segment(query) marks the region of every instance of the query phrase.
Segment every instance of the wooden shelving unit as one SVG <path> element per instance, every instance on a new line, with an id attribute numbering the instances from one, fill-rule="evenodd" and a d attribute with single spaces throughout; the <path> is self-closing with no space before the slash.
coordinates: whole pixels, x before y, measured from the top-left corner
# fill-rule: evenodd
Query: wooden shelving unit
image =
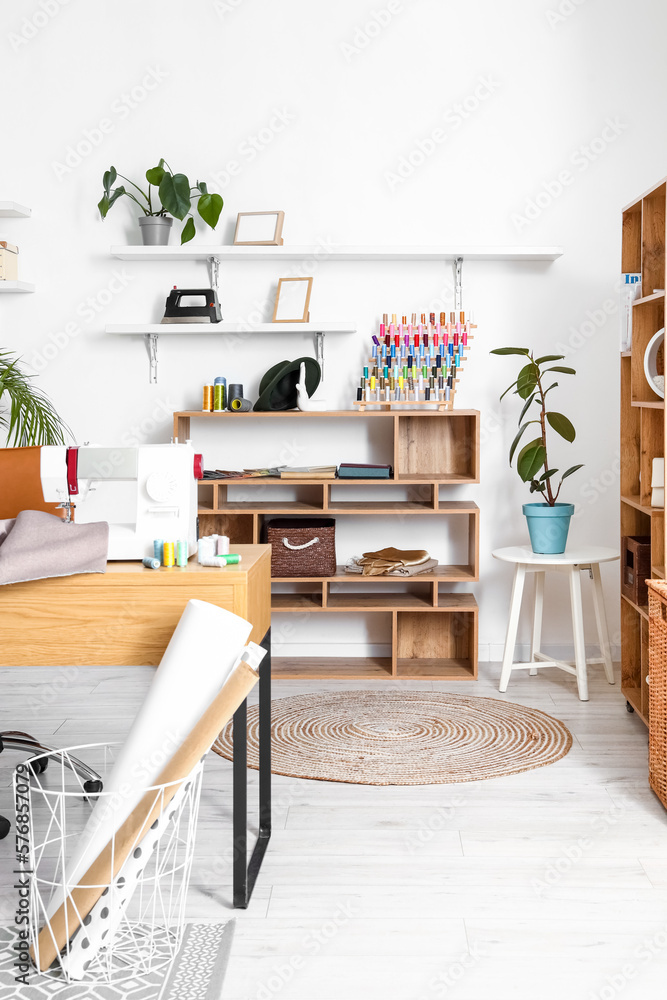
<path id="1" fill-rule="evenodd" d="M 666 202 L 666 184 L 664 180 L 624 209 L 622 221 L 622 272 L 641 272 L 643 296 L 633 303 L 632 348 L 621 353 L 621 535 L 643 535 L 651 537 L 651 576 L 662 579 L 665 575 L 665 509 L 650 506 L 652 459 L 664 456 L 665 420 L 664 403 L 648 384 L 644 374 L 644 354 L 651 337 L 664 326 L 665 291 L 653 291 L 665 288 Z M 622 691 L 628 703 L 648 726 L 649 716 L 648 677 L 648 611 L 622 596 L 621 603 Z"/>
<path id="2" fill-rule="evenodd" d="M 456 583 L 470 583 L 479 579 L 479 509 L 474 502 L 442 499 L 441 488 L 480 482 L 479 412 L 474 410 L 418 411 L 257 412 L 244 414 L 183 411 L 174 413 L 174 436 L 181 440 L 189 439 L 192 418 L 224 423 L 224 434 L 233 433 L 234 425 L 272 421 L 288 423 L 291 435 L 304 420 L 333 419 L 385 421 L 392 430 L 392 460 L 395 476 L 389 480 L 284 480 L 273 478 L 201 481 L 199 506 L 200 534 L 220 533 L 229 535 L 233 543 L 258 543 L 266 516 L 335 516 L 339 533 L 344 530 L 345 516 L 376 518 L 404 520 L 414 516 L 434 518 L 434 533 L 443 518 L 452 520 L 457 538 L 464 538 L 468 561 L 459 565 L 440 564 L 434 571 L 413 578 L 365 577 L 346 573 L 342 565 L 332 577 L 273 578 L 272 610 L 277 613 L 320 614 L 384 613 L 390 622 L 391 656 L 358 658 L 273 658 L 274 672 L 281 677 L 366 679 L 408 676 L 435 679 L 473 679 L 477 678 L 478 606 L 471 593 L 453 593 L 446 589 Z M 234 498 L 240 487 L 244 496 L 263 487 L 290 487 L 297 498 L 252 500 Z M 386 487 L 404 487 L 405 499 L 381 499 Z M 368 499 L 345 499 L 352 487 L 365 487 Z M 295 584 L 296 593 L 278 592 L 282 584 Z"/>

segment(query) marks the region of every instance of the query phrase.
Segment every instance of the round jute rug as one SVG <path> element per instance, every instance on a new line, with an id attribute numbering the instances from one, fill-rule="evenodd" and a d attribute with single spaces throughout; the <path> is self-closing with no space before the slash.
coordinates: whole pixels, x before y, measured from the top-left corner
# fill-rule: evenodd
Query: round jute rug
<path id="1" fill-rule="evenodd" d="M 462 696 L 428 691 L 351 691 L 309 694 L 272 701 L 272 771 L 277 774 L 310 779 L 373 785 L 417 785 L 470 782 L 515 773 L 549 765 L 566 755 L 572 744 L 571 734 L 562 722 L 537 710 L 491 698 Z M 253 707 L 248 710 L 248 763 L 251 768 L 258 768 L 258 709 Z M 232 723 L 228 724 L 212 748 L 221 756 L 232 760 Z"/>

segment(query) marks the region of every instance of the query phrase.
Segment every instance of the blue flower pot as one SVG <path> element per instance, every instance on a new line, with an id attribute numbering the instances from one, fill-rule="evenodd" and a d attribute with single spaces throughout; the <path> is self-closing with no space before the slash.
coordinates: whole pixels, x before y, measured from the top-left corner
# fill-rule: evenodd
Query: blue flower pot
<path id="1" fill-rule="evenodd" d="M 533 552 L 540 554 L 559 554 L 565 551 L 571 517 L 574 512 L 574 505 L 566 503 L 557 503 L 553 506 L 539 502 L 523 504 L 523 512 L 526 517 Z"/>

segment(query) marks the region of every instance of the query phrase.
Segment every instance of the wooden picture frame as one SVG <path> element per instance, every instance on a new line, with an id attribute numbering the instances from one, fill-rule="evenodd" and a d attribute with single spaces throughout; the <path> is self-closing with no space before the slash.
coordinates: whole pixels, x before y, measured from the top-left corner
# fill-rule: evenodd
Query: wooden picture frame
<path id="1" fill-rule="evenodd" d="M 279 279 L 273 314 L 273 323 L 307 323 L 309 319 L 309 307 L 313 281 L 313 277 L 291 277 Z"/>
<path id="2" fill-rule="evenodd" d="M 272 212 L 260 212 L 238 213 L 233 245 L 240 246 L 283 246 L 282 231 L 285 211 L 274 211 Z"/>

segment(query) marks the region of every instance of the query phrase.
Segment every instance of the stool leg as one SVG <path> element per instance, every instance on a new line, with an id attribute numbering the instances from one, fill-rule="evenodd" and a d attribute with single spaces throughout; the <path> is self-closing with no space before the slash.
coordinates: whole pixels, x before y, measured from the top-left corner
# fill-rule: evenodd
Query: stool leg
<path id="1" fill-rule="evenodd" d="M 580 573 L 579 567 L 575 565 L 570 568 L 570 589 L 576 672 L 578 691 L 580 700 L 589 701 L 588 689 L 584 631 Z"/>
<path id="2" fill-rule="evenodd" d="M 536 653 L 540 651 L 541 643 L 545 572 L 535 572 L 535 594 L 533 626 L 530 660 L 533 661 Z M 536 666 L 530 668 L 529 672 L 531 676 L 537 675 L 538 670 Z"/>
<path id="3" fill-rule="evenodd" d="M 593 578 L 593 600 L 601 655 L 604 660 L 605 673 L 609 683 L 614 685 L 614 675 L 605 609 L 599 564 L 595 563 L 591 567 Z"/>
<path id="4" fill-rule="evenodd" d="M 506 639 L 499 688 L 499 692 L 506 692 L 512 669 L 512 665 L 521 607 L 525 575 L 525 565 L 518 563 L 515 569 Z"/>

